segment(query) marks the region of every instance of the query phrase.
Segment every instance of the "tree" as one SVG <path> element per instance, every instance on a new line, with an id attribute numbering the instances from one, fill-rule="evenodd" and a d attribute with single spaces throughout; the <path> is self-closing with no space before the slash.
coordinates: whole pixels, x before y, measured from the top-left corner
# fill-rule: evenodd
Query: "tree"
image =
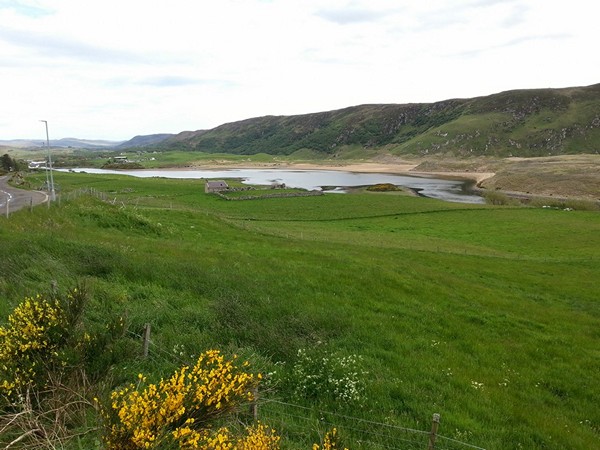
<path id="1" fill-rule="evenodd" d="M 11 171 L 13 162 L 11 157 L 7 154 L 4 154 L 0 159 L 0 168 L 5 171 Z"/>
<path id="2" fill-rule="evenodd" d="M 21 163 L 18 161 L 12 158 L 7 154 L 5 154 L 0 157 L 0 169 L 5 171 L 8 172 L 13 171 L 17 171 L 21 168 Z"/>

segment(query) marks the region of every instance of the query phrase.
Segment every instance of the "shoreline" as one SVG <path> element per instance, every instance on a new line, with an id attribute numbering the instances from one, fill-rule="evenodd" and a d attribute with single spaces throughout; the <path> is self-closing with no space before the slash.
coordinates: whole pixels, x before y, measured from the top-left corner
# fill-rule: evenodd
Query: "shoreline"
<path id="1" fill-rule="evenodd" d="M 459 171 L 455 172 L 441 171 L 420 171 L 414 170 L 419 164 L 401 163 L 403 164 L 360 163 L 338 164 L 296 163 L 239 163 L 225 162 L 222 164 L 197 164 L 179 169 L 183 170 L 240 169 L 271 169 L 294 170 L 322 170 L 343 171 L 355 173 L 384 173 L 402 175 L 412 175 L 424 177 L 428 176 L 453 179 L 463 179 L 473 181 L 478 185 L 496 174 L 492 172 L 473 172 Z"/>

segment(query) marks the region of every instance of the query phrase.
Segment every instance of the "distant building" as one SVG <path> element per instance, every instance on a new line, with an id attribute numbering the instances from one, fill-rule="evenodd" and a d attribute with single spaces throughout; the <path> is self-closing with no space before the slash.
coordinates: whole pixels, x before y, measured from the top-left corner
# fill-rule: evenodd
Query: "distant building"
<path id="1" fill-rule="evenodd" d="M 217 180 L 219 181 L 207 181 L 205 185 L 205 193 L 211 193 L 223 191 L 228 189 L 229 187 L 226 182 L 222 180 Z"/>
<path id="2" fill-rule="evenodd" d="M 115 156 L 111 159 L 113 159 L 114 163 L 125 163 L 129 162 L 127 156 Z"/>
<path id="3" fill-rule="evenodd" d="M 46 168 L 46 161 L 29 161 L 28 168 L 31 169 L 35 169 Z"/>

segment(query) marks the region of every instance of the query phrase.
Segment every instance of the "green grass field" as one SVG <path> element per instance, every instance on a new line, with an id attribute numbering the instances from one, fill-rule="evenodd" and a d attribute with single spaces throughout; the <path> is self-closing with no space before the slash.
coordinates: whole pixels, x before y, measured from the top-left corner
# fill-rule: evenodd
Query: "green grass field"
<path id="1" fill-rule="evenodd" d="M 0 220 L 0 290 L 2 319 L 24 296 L 47 290 L 52 279 L 65 289 L 85 279 L 94 297 L 92 313 L 99 319 L 110 311 L 125 310 L 133 333 L 140 333 L 144 323 L 152 323 L 154 344 L 161 349 L 182 348 L 195 355 L 211 346 L 238 351 L 269 372 L 292 365 L 299 349 L 315 347 L 319 341 L 339 355 L 361 355 L 367 372 L 365 401 L 360 405 L 339 405 L 330 400 L 321 407 L 380 422 L 428 431 L 432 413 L 442 414 L 441 435 L 489 449 L 592 449 L 600 444 L 600 384 L 600 215 L 596 212 L 466 205 L 387 193 L 369 193 L 229 202 L 204 192 L 201 180 L 141 179 L 123 176 L 56 173 L 56 181 L 61 187 L 61 204 L 21 211 Z M 115 382 L 123 381 L 143 369 L 159 376 L 171 368 L 165 358 L 119 362 Z M 67 201 L 68 192 L 90 187 L 107 194 L 110 204 L 86 195 Z M 287 399 L 284 388 L 267 395 Z"/>

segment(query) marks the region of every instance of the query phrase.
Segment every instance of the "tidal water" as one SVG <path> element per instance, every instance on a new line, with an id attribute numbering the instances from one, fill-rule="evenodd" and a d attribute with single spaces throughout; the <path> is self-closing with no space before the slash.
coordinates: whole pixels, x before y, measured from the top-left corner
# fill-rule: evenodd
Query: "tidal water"
<path id="1" fill-rule="evenodd" d="M 186 179 L 215 179 L 232 178 L 241 179 L 243 183 L 254 185 L 270 185 L 275 182 L 282 183 L 289 187 L 296 187 L 311 190 L 320 190 L 330 193 L 345 193 L 347 188 L 371 185 L 379 183 L 388 183 L 412 189 L 422 196 L 453 202 L 470 203 L 484 203 L 483 198 L 469 191 L 474 182 L 461 180 L 452 180 L 430 177 L 375 173 L 359 173 L 329 170 L 252 169 L 200 170 L 173 170 L 167 169 L 145 170 L 111 170 L 88 168 L 78 168 L 69 170 L 77 172 L 117 174 L 139 177 L 156 177 Z"/>

